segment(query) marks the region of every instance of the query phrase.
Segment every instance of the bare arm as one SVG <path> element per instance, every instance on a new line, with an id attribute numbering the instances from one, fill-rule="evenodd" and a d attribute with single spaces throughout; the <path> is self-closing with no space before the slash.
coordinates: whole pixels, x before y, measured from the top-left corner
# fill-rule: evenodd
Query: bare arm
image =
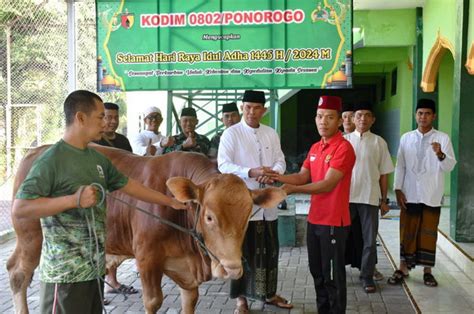
<path id="1" fill-rule="evenodd" d="M 282 186 L 282 189 L 286 191 L 288 194 L 295 193 L 314 194 L 318 194 L 332 191 L 344 176 L 344 173 L 340 171 L 330 167 L 326 174 L 324 179 L 317 182 L 301 185 L 296 185 L 286 184 Z M 309 176 L 309 170 L 305 169 L 308 173 Z"/>
<path id="2" fill-rule="evenodd" d="M 379 180 L 379 184 L 381 192 L 381 201 L 380 208 L 382 216 L 386 214 L 390 210 L 387 203 L 386 204 L 387 199 L 388 183 L 388 174 L 383 174 L 385 175 L 381 175 Z"/>
<path id="3" fill-rule="evenodd" d="M 125 193 L 140 200 L 150 203 L 154 203 L 169 206 L 175 209 L 186 209 L 186 205 L 158 191 L 149 188 L 143 185 L 139 182 L 129 177 L 128 183 L 120 190 Z"/>
<path id="4" fill-rule="evenodd" d="M 310 174 L 309 170 L 303 167 L 302 166 L 299 173 L 297 173 L 286 175 L 279 175 L 279 174 L 274 177 L 274 180 L 282 183 L 294 185 L 302 185 L 307 183 L 310 182 Z"/>
<path id="5" fill-rule="evenodd" d="M 13 204 L 12 213 L 17 219 L 24 218 L 28 218 L 37 219 L 54 215 L 73 208 L 77 208 L 80 189 L 77 190 L 75 194 L 51 198 L 47 197 L 43 197 L 31 200 L 25 199 L 15 199 Z M 96 190 L 93 186 L 86 186 L 81 194 L 80 205 L 81 207 L 85 208 L 93 206 L 97 203 Z"/>

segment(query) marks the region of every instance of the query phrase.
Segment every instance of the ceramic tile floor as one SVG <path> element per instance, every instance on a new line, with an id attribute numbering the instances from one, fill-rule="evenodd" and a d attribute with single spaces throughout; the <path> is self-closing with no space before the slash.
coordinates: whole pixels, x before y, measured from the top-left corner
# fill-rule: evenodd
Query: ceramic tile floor
<path id="1" fill-rule="evenodd" d="M 474 313 L 474 281 L 469 278 L 474 276 L 466 276 L 441 249 L 437 248 L 436 265 L 433 272 L 439 284 L 436 288 L 424 286 L 422 278 L 423 272 L 423 267 L 418 267 L 411 272 L 409 277 L 406 281 L 407 286 L 417 305 L 422 313 Z M 389 219 L 380 219 L 379 234 L 394 262 L 399 265 L 399 211 L 393 210 L 389 214 Z"/>

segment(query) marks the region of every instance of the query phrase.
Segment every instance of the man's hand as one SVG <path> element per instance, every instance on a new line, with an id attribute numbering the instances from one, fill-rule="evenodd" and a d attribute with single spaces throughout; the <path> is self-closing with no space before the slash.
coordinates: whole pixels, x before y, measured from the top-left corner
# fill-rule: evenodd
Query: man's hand
<path id="1" fill-rule="evenodd" d="M 295 192 L 295 190 L 296 186 L 294 185 L 289 184 L 285 184 L 281 186 L 281 189 L 285 191 L 287 195 L 289 195 Z"/>
<path id="2" fill-rule="evenodd" d="M 182 147 L 187 149 L 190 148 L 195 147 L 197 144 L 195 137 L 195 135 L 191 133 L 189 133 L 187 138 L 185 142 L 183 142 Z"/>
<path id="3" fill-rule="evenodd" d="M 160 145 L 163 148 L 169 147 L 173 145 L 174 145 L 175 141 L 173 136 L 167 136 L 169 137 L 165 137 L 161 140 Z"/>
<path id="4" fill-rule="evenodd" d="M 380 206 L 380 211 L 382 216 L 386 215 L 390 210 L 389 205 L 384 202 L 382 202 Z"/>
<path id="5" fill-rule="evenodd" d="M 267 177 L 271 177 L 279 173 L 268 167 L 258 167 L 256 168 L 251 168 L 249 171 L 249 177 L 254 178 L 256 178 L 265 176 Z"/>
<path id="6" fill-rule="evenodd" d="M 171 198 L 171 204 L 169 206 L 175 209 L 179 210 L 183 209 L 187 209 L 187 205 L 184 203 L 180 202 L 177 200 L 173 198 Z"/>
<path id="7" fill-rule="evenodd" d="M 400 190 L 395 190 L 397 202 L 398 206 L 403 209 L 406 210 L 406 205 L 407 201 L 406 197 L 402 191 Z"/>
<path id="8" fill-rule="evenodd" d="M 96 188 L 93 186 L 89 185 L 84 187 L 81 194 L 80 195 L 81 187 L 76 191 L 75 196 L 76 204 L 79 203 L 80 208 L 87 208 L 95 206 L 97 202 Z M 80 201 L 79 199 L 80 196 Z"/>
<path id="9" fill-rule="evenodd" d="M 432 142 L 431 144 L 432 148 L 436 155 L 438 155 L 442 154 L 441 147 L 440 143 L 438 142 Z"/>
<path id="10" fill-rule="evenodd" d="M 260 176 L 256 178 L 256 181 L 262 184 L 273 184 L 274 182 L 274 180 L 267 176 Z"/>
<path id="11" fill-rule="evenodd" d="M 154 156 L 156 154 L 156 150 L 157 150 L 155 146 L 153 145 L 152 144 L 152 139 L 149 139 L 149 141 L 146 149 L 145 156 Z"/>
<path id="12" fill-rule="evenodd" d="M 440 143 L 436 142 L 432 142 L 434 143 L 431 143 L 432 147 L 433 150 L 439 160 L 442 161 L 445 159 L 446 155 L 442 152 Z"/>

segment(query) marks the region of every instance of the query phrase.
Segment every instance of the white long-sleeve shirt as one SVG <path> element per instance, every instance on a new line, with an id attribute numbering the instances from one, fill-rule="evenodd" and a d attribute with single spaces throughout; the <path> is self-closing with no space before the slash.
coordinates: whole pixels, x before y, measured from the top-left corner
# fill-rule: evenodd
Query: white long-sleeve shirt
<path id="1" fill-rule="evenodd" d="M 259 189 L 259 183 L 253 178 L 249 178 L 249 169 L 263 166 L 271 168 L 281 174 L 285 173 L 286 165 L 284 155 L 281 149 L 280 140 L 276 131 L 269 127 L 261 124 L 258 128 L 252 128 L 243 121 L 225 130 L 221 137 L 218 152 L 218 168 L 221 173 L 229 173 L 234 174 L 242 178 L 249 189 Z M 250 220 L 266 220 L 270 221 L 278 219 L 278 212 L 276 207 L 271 209 L 265 209 L 259 210 Z M 254 204 L 253 213 L 259 208 Z"/>
<path id="2" fill-rule="evenodd" d="M 433 128 L 433 129 L 424 134 L 417 130 L 406 133 L 401 137 L 397 159 L 395 173 L 394 190 L 400 190 L 405 194 L 408 203 L 422 203 L 432 207 L 438 207 L 442 205 L 444 189 L 444 174 L 451 171 L 454 167 L 456 162 L 452 145 L 448 135 Z M 442 152 L 446 155 L 444 161 L 439 160 L 433 150 L 431 145 L 434 141 L 440 143 Z"/>
<path id="3" fill-rule="evenodd" d="M 357 131 L 352 132 L 343 136 L 350 142 L 354 149 L 356 156 L 356 161 L 352 173 L 350 193 L 350 203 L 368 204 L 378 207 L 381 196 L 380 182 L 380 176 L 393 172 L 394 168 L 386 142 L 383 138 L 368 131 L 362 134 Z"/>
<path id="4" fill-rule="evenodd" d="M 142 130 L 137 136 L 133 138 L 131 143 L 132 147 L 134 153 L 141 156 L 145 155 L 148 144 L 151 138 L 152 142 L 151 141 L 152 145 L 156 147 L 156 151 L 155 156 L 161 155 L 164 149 L 160 145 L 161 140 L 165 137 L 159 131 L 157 134 L 152 131 L 146 130 Z"/>

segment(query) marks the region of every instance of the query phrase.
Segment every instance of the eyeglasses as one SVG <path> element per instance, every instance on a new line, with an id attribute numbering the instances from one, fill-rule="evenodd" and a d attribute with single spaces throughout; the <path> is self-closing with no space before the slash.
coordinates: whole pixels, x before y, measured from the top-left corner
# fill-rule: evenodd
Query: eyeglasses
<path id="1" fill-rule="evenodd" d="M 149 120 L 152 121 L 157 121 L 162 120 L 162 118 L 160 114 L 153 114 L 155 115 L 150 115 L 145 118 Z"/>

